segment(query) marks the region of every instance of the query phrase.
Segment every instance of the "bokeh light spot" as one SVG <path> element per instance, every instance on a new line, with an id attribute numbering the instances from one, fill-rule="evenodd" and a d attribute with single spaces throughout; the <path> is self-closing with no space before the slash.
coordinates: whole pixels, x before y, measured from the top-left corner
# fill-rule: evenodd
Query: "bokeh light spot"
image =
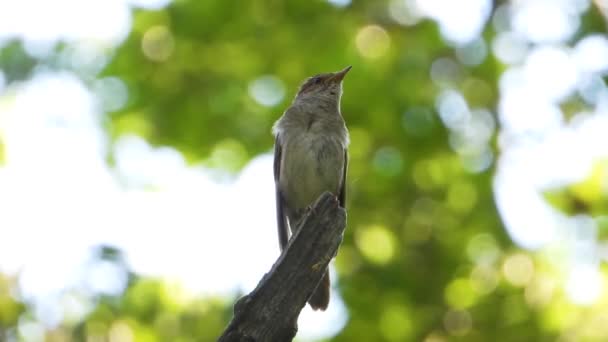
<path id="1" fill-rule="evenodd" d="M 248 155 L 246 148 L 238 141 L 234 139 L 225 139 L 225 140 L 218 142 L 213 149 L 210 157 L 207 161 L 207 163 L 210 167 L 217 168 L 221 168 L 226 170 L 235 172 L 245 165 Z"/>
<path id="2" fill-rule="evenodd" d="M 471 281 L 467 278 L 458 278 L 449 283 L 445 290 L 445 300 L 452 308 L 461 309 L 467 308 L 471 306 L 476 302 L 477 298 L 476 292 L 473 287 Z"/>
<path id="3" fill-rule="evenodd" d="M 108 77 L 96 80 L 93 84 L 93 89 L 99 99 L 104 110 L 110 112 L 119 110 L 124 107 L 127 102 L 128 97 L 126 84 L 116 77 Z"/>
<path id="4" fill-rule="evenodd" d="M 447 127 L 454 130 L 463 130 L 471 118 L 471 113 L 467 103 L 463 96 L 460 92 L 453 90 L 447 90 L 439 94 L 436 101 L 436 106 L 442 120 Z"/>
<path id="5" fill-rule="evenodd" d="M 444 321 L 443 319 L 444 326 L 447 332 L 453 335 L 458 336 L 462 336 L 467 334 L 471 330 L 472 326 L 472 320 L 471 316 L 467 311 L 461 310 L 449 310 L 444 316 Z"/>
<path id="6" fill-rule="evenodd" d="M 264 106 L 269 107 L 275 106 L 281 102 L 285 95 L 285 87 L 282 81 L 276 77 L 271 75 L 266 75 L 261 77 L 260 77 L 250 83 L 249 88 L 249 94 L 256 102 Z"/>
<path id="7" fill-rule="evenodd" d="M 396 304 L 392 305 L 388 305 L 384 310 L 380 318 L 380 329 L 385 338 L 390 341 L 401 341 L 408 340 L 413 328 L 410 316 L 404 306 Z"/>
<path id="8" fill-rule="evenodd" d="M 581 328 L 581 338 L 590 341 L 608 341 L 608 313 L 604 312 L 597 312 L 591 316 L 588 321 L 583 324 Z"/>
<path id="9" fill-rule="evenodd" d="M 536 92 L 543 98 L 558 101 L 568 96 L 574 90 L 579 77 L 579 73 L 573 60 L 567 49 L 558 47 L 538 47 L 531 51 L 524 64 L 524 76 L 531 89 L 529 90 Z"/>
<path id="10" fill-rule="evenodd" d="M 142 50 L 145 56 L 149 59 L 156 62 L 164 62 L 172 55 L 174 47 L 174 40 L 173 36 L 167 27 L 163 25 L 150 27 L 144 34 L 142 40 Z"/>
<path id="11" fill-rule="evenodd" d="M 488 294 L 495 290 L 499 283 L 499 273 L 491 266 L 479 265 L 474 267 L 470 275 L 471 284 L 474 290 L 478 293 L 483 295 Z"/>
<path id="12" fill-rule="evenodd" d="M 344 7 L 348 6 L 351 2 L 351 0 L 327 0 L 329 3 L 337 7 Z"/>
<path id="13" fill-rule="evenodd" d="M 494 39 L 492 45 L 492 52 L 500 61 L 506 64 L 513 64 L 520 63 L 524 59 L 528 52 L 528 44 L 522 36 L 511 32 L 500 32 Z"/>
<path id="14" fill-rule="evenodd" d="M 447 1 L 441 0 L 417 0 L 416 2 L 421 13 L 437 21 L 440 27 L 441 32 L 444 38 L 457 44 L 465 44 L 478 37 L 491 11 L 491 2 L 488 0 Z"/>
<path id="15" fill-rule="evenodd" d="M 437 332 L 432 332 L 432 333 L 425 337 L 424 342 L 445 342 L 449 340 L 446 338 L 441 334 Z"/>
<path id="16" fill-rule="evenodd" d="M 126 322 L 118 321 L 113 323 L 109 330 L 109 342 L 131 342 L 135 340 L 134 338 L 135 336 L 132 330 Z"/>
<path id="17" fill-rule="evenodd" d="M 390 38 L 387 32 L 382 27 L 375 25 L 371 25 L 361 28 L 356 36 L 356 45 L 359 52 L 364 58 L 375 59 L 385 55 L 389 48 L 390 44 Z"/>
<path id="18" fill-rule="evenodd" d="M 438 187 L 442 187 L 446 185 L 451 178 L 457 176 L 461 170 L 460 160 L 454 158 L 450 155 L 442 155 L 431 159 L 418 161 L 414 165 L 413 175 L 416 185 L 423 189 L 428 190 Z"/>
<path id="19" fill-rule="evenodd" d="M 399 174 L 402 172 L 404 163 L 403 159 L 399 150 L 393 147 L 384 147 L 377 150 L 374 156 L 373 160 L 373 164 L 374 170 L 383 175 L 391 177 Z"/>
<path id="20" fill-rule="evenodd" d="M 533 280 L 526 288 L 524 293 L 525 299 L 528 305 L 532 307 L 539 308 L 546 306 L 550 302 L 554 295 L 557 284 L 555 279 L 545 276 L 535 276 Z"/>
<path id="21" fill-rule="evenodd" d="M 493 236 L 487 233 L 478 234 L 471 238 L 467 244 L 466 250 L 469 257 L 475 264 L 490 265 L 498 259 L 500 255 L 500 251 L 498 247 L 497 243 Z"/>
<path id="22" fill-rule="evenodd" d="M 96 293 L 106 295 L 118 295 L 122 293 L 127 286 L 128 278 L 127 273 L 123 267 L 113 262 L 101 260 L 89 265 L 87 272 L 87 277 L 86 282 L 90 290 Z"/>
<path id="23" fill-rule="evenodd" d="M 568 1 L 519 1 L 512 12 L 512 25 L 515 31 L 525 36 L 531 41 L 538 43 L 545 42 L 558 42 L 566 40 L 572 36 L 576 31 L 579 25 L 579 19 L 575 12 L 567 5 Z M 537 20 L 540 18 L 544 20 Z"/>
<path id="24" fill-rule="evenodd" d="M 490 148 L 484 148 L 481 152 L 472 154 L 461 154 L 461 158 L 463 166 L 466 170 L 472 173 L 478 173 L 482 172 L 486 170 L 491 166 L 494 159 L 494 154 Z"/>
<path id="25" fill-rule="evenodd" d="M 424 107 L 414 107 L 409 109 L 404 113 L 402 121 L 404 129 L 409 135 L 417 137 L 423 137 L 429 135 L 432 131 L 435 125 L 435 117 L 433 112 L 430 108 Z"/>
<path id="26" fill-rule="evenodd" d="M 356 235 L 356 244 L 362 254 L 369 262 L 380 265 L 384 265 L 391 261 L 394 256 L 396 245 L 396 239 L 393 233 L 386 227 L 379 225 L 371 225 L 373 226 L 363 227 L 357 230 Z"/>
<path id="27" fill-rule="evenodd" d="M 461 47 L 458 47 L 455 52 L 458 59 L 462 64 L 469 66 L 475 66 L 481 64 L 485 59 L 487 55 L 487 46 L 485 42 L 482 38 L 479 38 Z"/>
<path id="28" fill-rule="evenodd" d="M 463 72 L 461 65 L 454 60 L 450 58 L 442 57 L 444 58 L 439 58 L 434 61 L 433 62 L 430 69 L 430 77 L 432 81 L 436 84 L 440 86 L 453 86 L 457 84 L 462 78 L 464 73 Z"/>
<path id="29" fill-rule="evenodd" d="M 25 341 L 45 341 L 45 327 L 41 323 L 24 319 L 19 324 L 18 329 L 18 333 L 21 338 Z"/>
<path id="30" fill-rule="evenodd" d="M 106 66 L 110 59 L 108 53 L 103 46 L 95 42 L 84 41 L 68 46 L 60 52 L 58 58 L 61 65 L 83 73 L 96 74 L 102 70 Z"/>
<path id="31" fill-rule="evenodd" d="M 392 0 L 389 4 L 388 9 L 390 17 L 396 22 L 402 25 L 410 26 L 415 24 L 419 22 L 421 18 L 421 14 L 416 2 L 416 0 Z"/>
<path id="32" fill-rule="evenodd" d="M 469 212 L 475 205 L 477 201 L 477 192 L 475 187 L 471 184 L 467 182 L 457 182 L 452 184 L 451 184 L 448 190 L 447 199 L 448 206 L 455 211 L 462 212 L 462 213 Z"/>
<path id="33" fill-rule="evenodd" d="M 502 267 L 502 271 L 504 276 L 507 281 L 513 285 L 518 286 L 524 286 L 528 284 L 532 279 L 534 275 L 534 265 L 532 259 L 528 256 L 522 253 L 517 253 L 511 255 L 507 257 L 503 263 Z"/>
<path id="34" fill-rule="evenodd" d="M 142 8 L 153 10 L 157 10 L 165 7 L 172 1 L 170 0 L 128 0 L 128 1 L 131 5 L 136 6 Z"/>
<path id="35" fill-rule="evenodd" d="M 570 299 L 575 303 L 581 305 L 591 305 L 600 297 L 603 287 L 603 280 L 598 265 L 588 264 L 583 264 L 572 270 L 568 277 L 566 284 L 566 291 Z"/>
<path id="36" fill-rule="evenodd" d="M 573 55 L 575 61 L 580 69 L 589 72 L 605 72 L 608 68 L 608 39 L 603 35 L 594 34 L 586 37 L 580 40 L 574 48 Z"/>
<path id="37" fill-rule="evenodd" d="M 547 79 L 555 80 L 556 73 L 562 73 L 558 66 L 548 67 L 542 67 L 546 71 L 535 70 L 530 74 L 525 73 L 522 68 L 511 68 L 504 72 L 500 81 L 500 86 L 502 94 L 499 103 L 499 118 L 502 124 L 502 130 L 514 133 L 531 133 L 544 132 L 561 124 L 563 117 L 561 109 L 545 97 L 551 93 L 555 93 L 556 86 L 564 82 L 559 81 L 548 83 Z M 544 63 L 553 64 L 540 58 L 534 63 Z M 530 77 L 535 80 L 530 82 Z M 536 95 L 531 96 L 531 92 Z M 568 89 L 563 89 L 558 92 Z"/>
<path id="38" fill-rule="evenodd" d="M 586 74 L 582 76 L 577 88 L 578 88 L 578 93 L 588 104 L 592 105 L 596 105 L 604 99 L 608 98 L 608 88 L 602 77 L 596 74 Z"/>
<path id="39" fill-rule="evenodd" d="M 92 310 L 94 303 L 93 299 L 75 291 L 71 291 L 65 293 L 61 296 L 60 303 L 61 308 L 63 312 L 64 319 L 64 323 L 71 324 L 77 324 Z"/>

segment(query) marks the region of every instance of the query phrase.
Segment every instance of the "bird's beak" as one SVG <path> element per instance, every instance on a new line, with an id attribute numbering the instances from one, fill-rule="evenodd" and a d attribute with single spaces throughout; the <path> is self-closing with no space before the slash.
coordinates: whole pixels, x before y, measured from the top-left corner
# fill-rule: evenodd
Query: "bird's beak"
<path id="1" fill-rule="evenodd" d="M 349 66 L 331 76 L 330 80 L 333 82 L 341 82 L 345 76 L 349 71 L 352 67 L 353 66 Z"/>

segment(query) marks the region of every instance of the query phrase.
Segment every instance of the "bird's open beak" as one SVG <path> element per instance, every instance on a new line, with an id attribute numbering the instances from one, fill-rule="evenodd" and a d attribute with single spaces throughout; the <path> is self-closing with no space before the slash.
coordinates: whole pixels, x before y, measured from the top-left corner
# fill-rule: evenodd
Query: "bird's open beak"
<path id="1" fill-rule="evenodd" d="M 352 67 L 353 66 L 349 66 L 334 74 L 330 79 L 333 82 L 341 82 L 345 76 L 349 71 Z"/>

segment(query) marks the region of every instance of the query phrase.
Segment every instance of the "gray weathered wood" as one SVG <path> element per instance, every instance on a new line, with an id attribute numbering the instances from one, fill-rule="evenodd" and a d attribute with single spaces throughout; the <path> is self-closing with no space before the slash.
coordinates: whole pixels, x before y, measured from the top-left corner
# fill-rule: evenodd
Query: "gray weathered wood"
<path id="1" fill-rule="evenodd" d="M 303 219 L 297 232 L 290 240 L 289 244 L 267 274 L 262 279 L 252 292 L 238 300 L 234 307 L 234 317 L 218 341 L 223 342 L 245 341 L 252 342 L 279 342 L 292 341 L 297 331 L 297 318 L 324 274 L 329 262 L 336 254 L 341 241 L 346 224 L 346 211 L 340 207 L 336 196 L 326 192 L 317 200 L 312 209 Z"/>

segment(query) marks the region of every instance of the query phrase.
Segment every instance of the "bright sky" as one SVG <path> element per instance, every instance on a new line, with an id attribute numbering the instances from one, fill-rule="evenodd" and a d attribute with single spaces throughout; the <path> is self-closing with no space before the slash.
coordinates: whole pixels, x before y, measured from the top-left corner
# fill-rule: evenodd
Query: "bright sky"
<path id="1" fill-rule="evenodd" d="M 122 100 L 99 98 L 70 72 L 51 72 L 40 69 L 31 80 L 4 88 L 0 71 L 0 133 L 6 148 L 6 164 L 0 168 L 0 208 L 7 208 L 0 217 L 0 228 L 7 232 L 0 241 L 0 272 L 22 271 L 21 286 L 25 295 L 41 301 L 40 317 L 52 324 L 63 317 L 52 301 L 62 288 L 77 285 L 87 268 L 91 247 L 106 242 L 124 250 L 129 263 L 136 272 L 178 280 L 195 293 L 222 294 L 251 290 L 279 255 L 275 234 L 273 186 L 270 154 L 255 158 L 232 183 L 216 183 L 205 168 L 186 166 L 180 153 L 170 148 L 153 148 L 137 136 L 124 136 L 113 146 L 117 164 L 115 171 L 106 166 L 104 155 L 111 148 L 101 125 L 104 108 L 119 108 L 127 95 L 119 79 L 99 80 L 97 86 L 123 96 Z M 458 90 L 445 88 L 436 103 L 439 114 L 455 136 L 462 137 L 465 145 L 476 146 L 474 170 L 486 169 L 491 161 L 498 163 L 495 185 L 497 203 L 508 232 L 518 245 L 534 250 L 557 242 L 573 249 L 574 261 L 572 269 L 567 289 L 575 302 L 590 303 L 600 294 L 599 253 L 595 252 L 596 226 L 586 218 L 565 219 L 544 201 L 539 193 L 548 187 L 566 184 L 586 178 L 594 162 L 608 157 L 608 140 L 602 138 L 608 130 L 608 91 L 599 76 L 608 73 L 608 40 L 603 36 L 590 36 L 570 47 L 565 44 L 578 27 L 578 14 L 590 4 L 588 0 L 565 1 L 533 0 L 516 2 L 511 11 L 501 7 L 494 18 L 489 18 L 489 0 L 466 0 L 453 7 L 452 0 L 400 0 L 390 7 L 390 14 L 399 24 L 410 25 L 425 17 L 437 20 L 445 39 L 458 48 L 458 61 L 438 60 L 429 76 L 446 85 L 447 69 L 482 62 L 490 51 L 508 66 L 500 81 L 500 101 L 497 115 L 500 125 L 500 154 L 496 160 L 487 147 L 496 124 L 488 109 L 470 108 Z M 119 45 L 130 31 L 131 7 L 158 8 L 167 4 L 167 0 L 124 0 L 58 1 L 16 0 L 0 2 L 0 44 L 11 37 L 23 39 L 30 54 L 43 57 L 51 44 L 63 38 L 73 44 L 73 50 L 65 59 L 94 73 L 104 65 L 103 48 Z M 327 313 L 313 313 L 306 309 L 301 318 L 300 331 L 304 337 L 315 338 L 336 333 L 347 320 L 346 310 L 335 293 Z M 361 28 L 355 40 L 363 58 L 380 58 L 390 46 L 390 38 L 381 26 L 372 25 Z M 261 75 L 249 85 L 250 95 L 262 105 L 273 106 L 290 92 L 274 75 Z M 577 114 L 577 119 L 565 123 L 558 102 L 577 92 L 594 110 Z M 122 290 L 121 278 L 106 276 L 117 271 L 101 265 L 96 272 L 97 290 L 112 292 Z M 500 32 L 493 42 L 480 41 L 479 34 L 488 20 Z M 570 244 L 571 230 L 588 230 L 587 238 Z M 349 6 L 349 1 L 333 1 L 337 7 Z M 152 184 L 158 191 L 143 190 Z M 543 22 L 534 13 L 543 13 Z"/>

